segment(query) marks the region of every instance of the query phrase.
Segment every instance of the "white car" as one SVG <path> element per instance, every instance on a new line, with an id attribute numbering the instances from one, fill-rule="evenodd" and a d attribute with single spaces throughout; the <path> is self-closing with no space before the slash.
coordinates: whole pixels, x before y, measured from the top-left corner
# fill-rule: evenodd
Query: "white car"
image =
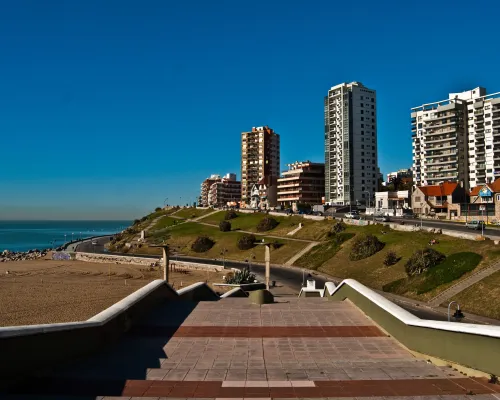
<path id="1" fill-rule="evenodd" d="M 345 214 L 345 218 L 352 219 L 360 219 L 360 217 L 357 213 L 353 212 L 350 212 Z"/>

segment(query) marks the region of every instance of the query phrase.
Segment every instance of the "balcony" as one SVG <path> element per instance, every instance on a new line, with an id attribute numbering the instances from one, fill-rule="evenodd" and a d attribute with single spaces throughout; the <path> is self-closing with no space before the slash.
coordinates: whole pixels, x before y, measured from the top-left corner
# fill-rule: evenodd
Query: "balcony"
<path id="1" fill-rule="evenodd" d="M 482 115 L 483 113 L 483 109 L 477 109 L 479 110 L 474 110 L 474 114 L 475 116 L 478 115 Z"/>

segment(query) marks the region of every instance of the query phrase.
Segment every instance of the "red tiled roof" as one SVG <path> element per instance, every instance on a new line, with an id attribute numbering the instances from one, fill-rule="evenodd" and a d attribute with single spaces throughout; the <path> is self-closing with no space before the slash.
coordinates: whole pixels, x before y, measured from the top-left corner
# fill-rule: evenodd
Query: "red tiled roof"
<path id="1" fill-rule="evenodd" d="M 480 185 L 475 187 L 470 191 L 469 196 L 478 196 L 481 189 L 486 186 L 487 187 L 494 193 L 500 192 L 500 178 L 499 178 L 492 183 Z"/>
<path id="2" fill-rule="evenodd" d="M 455 183 L 450 182 L 446 182 L 439 185 L 419 186 L 418 188 L 423 192 L 425 196 L 446 196 L 452 194 L 459 184 L 455 182 Z"/>

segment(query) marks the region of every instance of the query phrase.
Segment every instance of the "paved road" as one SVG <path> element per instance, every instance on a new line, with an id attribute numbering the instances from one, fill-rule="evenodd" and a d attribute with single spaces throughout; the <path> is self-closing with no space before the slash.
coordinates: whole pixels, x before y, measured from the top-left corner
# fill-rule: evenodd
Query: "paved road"
<path id="1" fill-rule="evenodd" d="M 480 235 L 481 231 L 476 231 L 466 228 L 465 224 L 456 222 L 446 221 L 440 221 L 422 219 L 422 227 L 451 230 L 459 232 L 476 233 Z M 411 218 L 391 217 L 391 221 L 396 223 L 404 221 L 405 225 L 416 225 L 420 226 L 421 220 L 417 218 Z M 500 228 L 489 226 L 484 230 L 485 236 L 492 237 L 500 239 Z M 334 215 L 337 218 L 344 218 L 345 213 L 338 213 Z M 370 220 L 374 217 L 370 216 L 361 215 L 365 219 Z"/>

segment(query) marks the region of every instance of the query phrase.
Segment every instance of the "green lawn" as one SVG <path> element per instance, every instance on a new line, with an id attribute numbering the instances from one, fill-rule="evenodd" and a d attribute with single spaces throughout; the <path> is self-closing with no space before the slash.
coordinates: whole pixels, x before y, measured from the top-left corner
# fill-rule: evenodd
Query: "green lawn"
<path id="1" fill-rule="evenodd" d="M 468 272 L 474 270 L 482 260 L 482 256 L 476 253 L 470 252 L 460 252 L 448 256 L 443 262 L 436 266 L 431 268 L 425 273 L 419 276 L 408 278 L 404 278 L 390 283 L 382 288 L 386 291 L 398 294 L 403 294 L 411 290 L 415 290 L 418 295 L 429 292 L 440 286 L 458 279 Z"/>
<path id="2" fill-rule="evenodd" d="M 269 232 L 274 236 L 288 237 L 287 234 L 295 229 L 302 223 L 304 227 L 291 237 L 299 239 L 318 241 L 325 240 L 328 232 L 336 221 L 323 220 L 325 221 L 317 221 L 305 219 L 299 216 L 280 216 L 268 215 L 264 213 L 242 213 L 238 212 L 238 217 L 230 220 L 233 230 L 241 230 L 257 232 L 256 228 L 258 224 L 264 217 L 268 216 L 275 219 L 279 222 L 278 226 Z M 203 222 L 218 225 L 220 221 L 224 219 L 226 211 L 221 211 L 204 218 L 200 221 Z"/>
<path id="3" fill-rule="evenodd" d="M 309 269 L 316 270 L 323 264 L 328 260 L 335 256 L 335 254 L 339 251 L 341 247 L 341 243 L 331 240 L 322 243 L 312 248 L 309 252 L 305 254 L 296 261 L 295 265 Z M 340 233 L 338 237 L 341 237 L 342 243 L 352 238 L 355 235 L 352 233 Z"/>
<path id="4" fill-rule="evenodd" d="M 183 220 L 176 218 L 175 218 L 168 216 L 163 216 L 165 217 L 161 217 L 151 228 L 150 231 L 151 233 L 172 226 L 176 225 L 183 222 Z"/>
<path id="5" fill-rule="evenodd" d="M 264 262 L 264 246 L 260 245 L 256 245 L 253 249 L 242 251 L 237 248 L 237 239 L 243 234 L 237 231 L 229 232 L 222 232 L 216 227 L 201 225 L 194 222 L 187 222 L 177 226 L 173 226 L 167 230 L 163 230 L 152 232 L 148 240 L 159 242 L 164 240 L 170 245 L 173 250 L 186 255 L 220 259 L 222 258 L 222 253 L 225 249 L 225 258 L 235 260 L 253 260 L 257 262 Z M 307 243 L 280 239 L 277 241 L 283 244 L 279 249 L 271 249 L 271 263 L 276 264 L 281 264 L 288 260 L 295 254 L 307 246 Z M 197 237 L 204 235 L 209 236 L 216 244 L 208 251 L 204 253 L 197 253 L 191 250 L 191 245 Z M 263 236 L 258 236 L 259 241 L 263 239 L 267 242 L 274 242 L 276 239 Z M 137 249 L 137 253 L 145 250 L 143 249 Z"/>
<path id="6" fill-rule="evenodd" d="M 187 208 L 185 208 L 181 209 L 174 214 L 175 216 L 187 219 L 196 218 L 197 218 L 210 213 L 214 211 L 214 210 L 209 208 L 207 209 L 203 209 L 191 207 Z"/>
<path id="7" fill-rule="evenodd" d="M 256 228 L 259 222 L 268 215 L 264 213 L 243 213 L 237 212 L 238 217 L 237 217 L 228 221 L 231 223 L 232 230 L 239 230 L 246 231 L 257 232 Z M 226 212 L 224 210 L 202 219 L 200 222 L 210 223 L 213 224 L 218 225 L 221 220 L 223 220 Z M 277 220 L 281 224 L 274 229 L 270 231 L 274 236 L 274 232 L 279 228 L 285 217 L 280 217 L 268 216 Z M 293 228 L 288 229 L 292 230 Z"/>

